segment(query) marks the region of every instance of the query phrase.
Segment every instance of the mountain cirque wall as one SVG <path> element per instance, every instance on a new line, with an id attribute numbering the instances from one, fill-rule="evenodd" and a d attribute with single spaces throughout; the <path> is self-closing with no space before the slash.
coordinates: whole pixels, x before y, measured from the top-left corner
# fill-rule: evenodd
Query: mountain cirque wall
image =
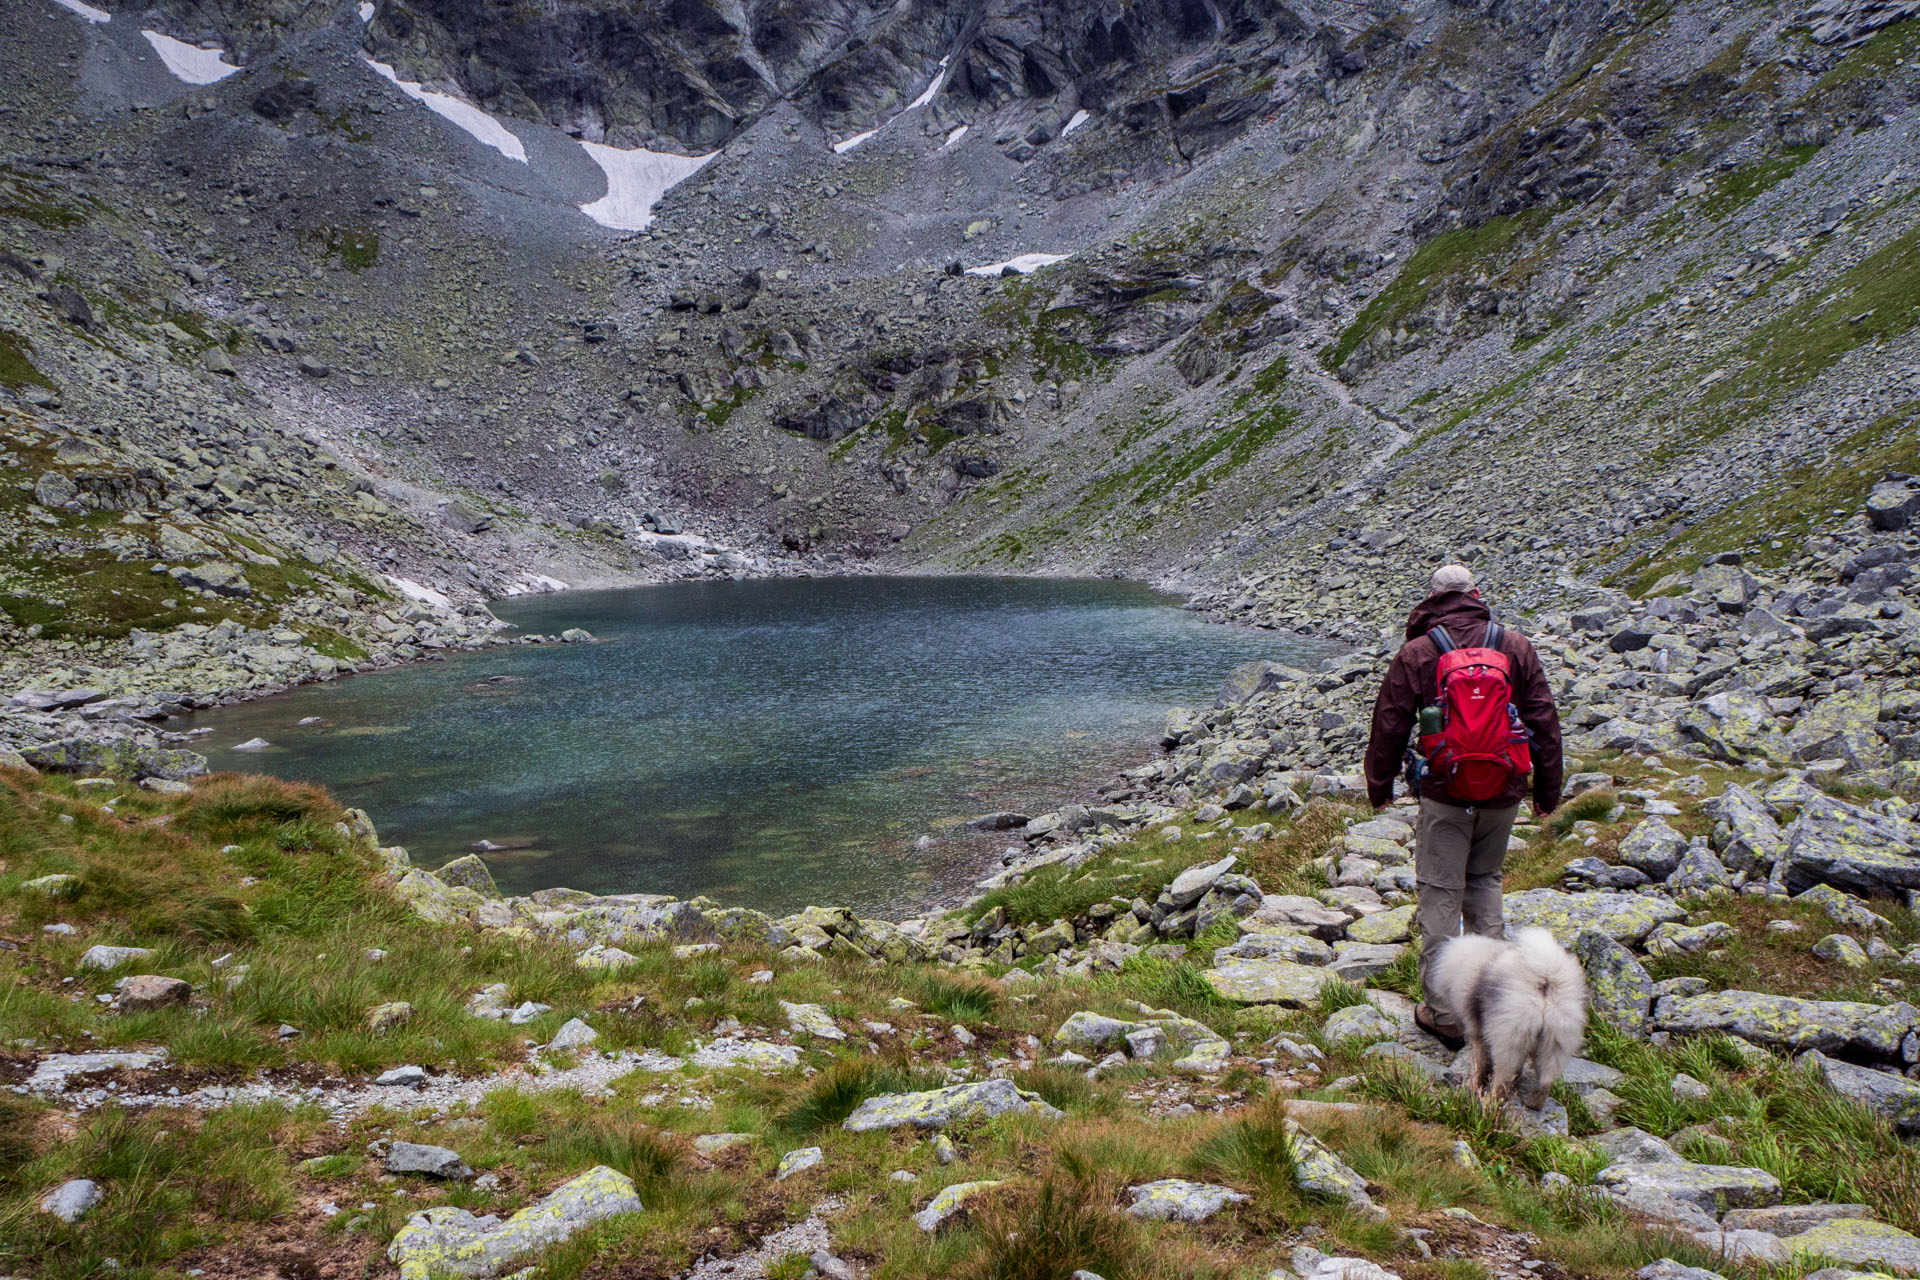
<path id="1" fill-rule="evenodd" d="M 1443 555 L 1471 559 L 1508 605 L 1574 602 L 1604 588 L 1643 591 L 1721 551 L 1769 555 L 1858 512 L 1875 480 L 1913 466 L 1915 275 L 1912 5 L 1377 5 L 1053 7 L 543 8 L 540 16 L 447 6 L 158 6 L 97 21 L 35 4 L 2 36 L 12 75 L 0 96 L 22 150 L 9 154 L 0 301 L 14 483 L 81 465 L 155 473 L 145 507 L 26 504 L 4 518 L 18 548 L 61 523 L 66 550 L 165 575 L 202 560 L 128 542 L 122 515 L 187 528 L 186 512 L 309 562 L 338 546 L 329 584 L 290 581 L 286 601 L 340 608 L 339 635 L 513 590 L 718 574 L 915 569 L 1127 574 L 1190 589 L 1233 617 L 1370 638 Z M 62 562 L 6 585 L 15 679 L 124 667 L 114 630 L 166 634 L 233 609 L 208 597 L 119 592 L 111 626 L 64 638 L 30 628 L 89 581 Z M 584 215 L 607 181 L 579 140 L 714 157 L 658 198 L 645 231 L 617 232 Z M 366 59 L 487 113 L 526 156 L 504 155 L 375 75 Z M 167 74 L 141 28 L 222 48 L 243 69 L 203 86 Z M 232 483 L 262 466 L 293 467 L 263 501 Z M 1030 254 L 1065 255 L 1024 275 L 972 274 Z M 233 621 L 271 634 L 287 606 Z M 286 645 L 326 656 L 310 626 Z"/>

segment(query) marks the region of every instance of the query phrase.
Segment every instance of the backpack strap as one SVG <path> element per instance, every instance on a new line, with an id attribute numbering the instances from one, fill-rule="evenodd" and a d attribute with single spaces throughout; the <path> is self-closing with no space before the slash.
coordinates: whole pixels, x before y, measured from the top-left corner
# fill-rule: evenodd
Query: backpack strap
<path id="1" fill-rule="evenodd" d="M 1453 651 L 1458 647 L 1443 626 L 1435 625 L 1428 633 L 1428 637 L 1435 645 L 1440 654 L 1445 654 Z"/>
<path id="2" fill-rule="evenodd" d="M 1487 626 L 1486 635 L 1483 643 L 1486 648 L 1497 650 L 1501 650 L 1504 637 L 1504 632 L 1498 623 L 1490 620 Z"/>

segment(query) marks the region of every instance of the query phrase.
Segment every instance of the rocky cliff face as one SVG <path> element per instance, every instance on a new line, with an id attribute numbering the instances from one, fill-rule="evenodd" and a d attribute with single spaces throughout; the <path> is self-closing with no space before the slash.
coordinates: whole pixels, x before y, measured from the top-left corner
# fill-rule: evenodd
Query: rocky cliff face
<path id="1" fill-rule="evenodd" d="M 1765 554 L 1856 511 L 1881 475 L 1911 469 L 1916 282 L 1914 5 L 1864 0 L 1795 4 L 1166 3 L 1088 7 L 1012 1 L 981 5 L 163 4 L 94 22 L 67 8 L 36 9 L 6 35 L 8 116 L 23 123 L 0 211 L 15 269 L 0 272 L 9 429 L 22 485 L 82 445 L 159 487 L 127 513 L 166 524 L 183 510 L 236 536 L 334 544 L 352 562 L 460 601 L 534 584 L 871 566 L 1136 574 L 1202 591 L 1236 617 L 1364 634 L 1392 615 L 1432 559 L 1470 558 L 1511 604 L 1652 584 L 1719 551 Z M 238 72 L 193 85 L 161 64 L 163 38 L 220 47 Z M 21 509 L 16 546 L 48 518 L 96 551 L 99 516 L 33 501 Z M 102 631 L 175 627 L 183 601 L 160 596 Z M 45 611 L 64 570 L 9 585 Z M 712 158 L 690 172 L 635 149 Z M 282 603 L 239 622 L 284 622 Z"/>

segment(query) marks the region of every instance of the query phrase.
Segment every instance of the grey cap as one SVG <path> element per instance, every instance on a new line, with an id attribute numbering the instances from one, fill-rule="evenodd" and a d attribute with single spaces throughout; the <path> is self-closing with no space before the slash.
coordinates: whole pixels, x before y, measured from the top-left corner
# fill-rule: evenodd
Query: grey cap
<path id="1" fill-rule="evenodd" d="M 1472 591 L 1475 587 L 1475 581 L 1471 569 L 1459 564 L 1449 564 L 1438 569 L 1433 573 L 1430 582 L 1430 595 L 1453 591 Z"/>

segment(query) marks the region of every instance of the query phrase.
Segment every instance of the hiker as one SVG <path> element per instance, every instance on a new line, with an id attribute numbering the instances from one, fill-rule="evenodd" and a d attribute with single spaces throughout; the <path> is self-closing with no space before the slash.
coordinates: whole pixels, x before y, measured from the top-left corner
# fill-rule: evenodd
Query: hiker
<path id="1" fill-rule="evenodd" d="M 1415 837 L 1416 914 L 1421 936 L 1420 974 L 1427 1000 L 1414 1011 L 1416 1024 L 1454 1051 L 1465 1044 L 1459 1013 L 1438 1000 L 1429 976 L 1440 943 L 1466 930 L 1494 937 L 1503 936 L 1502 867 L 1519 803 L 1531 791 L 1535 815 L 1543 817 L 1558 807 L 1563 779 L 1561 735 L 1551 690 L 1535 650 L 1524 636 L 1494 622 L 1467 566 L 1449 564 L 1432 573 L 1429 596 L 1414 609 L 1376 701 L 1364 768 L 1369 800 L 1376 809 L 1388 805 L 1404 758 L 1409 787 L 1420 798 Z"/>

